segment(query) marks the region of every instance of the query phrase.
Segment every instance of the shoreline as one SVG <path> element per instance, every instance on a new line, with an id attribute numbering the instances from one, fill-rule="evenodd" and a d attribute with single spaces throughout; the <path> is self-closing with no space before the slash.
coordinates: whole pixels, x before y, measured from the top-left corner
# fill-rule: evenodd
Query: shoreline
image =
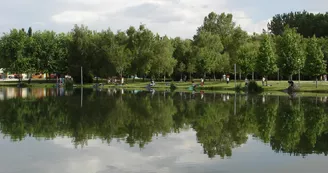
<path id="1" fill-rule="evenodd" d="M 235 93 L 235 84 L 233 81 L 228 84 L 224 82 L 216 81 L 206 81 L 204 86 L 196 88 L 196 92 L 202 91 L 207 92 L 228 93 Z M 328 94 L 328 82 L 322 81 L 318 82 L 318 89 L 313 81 L 301 81 L 300 86 L 300 90 L 295 93 L 300 94 L 312 95 L 319 94 Z M 272 93 L 288 94 L 283 91 L 288 87 L 288 81 L 268 81 L 269 86 L 262 86 L 261 81 L 257 81 L 259 86 L 263 87 L 264 91 L 261 93 Z M 146 86 L 150 83 L 148 82 L 139 82 L 141 81 L 131 82 L 129 80 L 126 84 L 122 85 L 108 84 L 104 84 L 102 88 L 106 89 L 111 88 L 133 90 L 147 90 Z M 55 84 L 55 81 L 35 80 L 28 84 L 27 85 L 26 81 L 23 81 L 24 87 L 37 88 L 54 88 Z M 191 82 L 172 82 L 177 88 L 173 91 L 180 92 L 192 92 L 189 88 L 191 86 Z M 170 82 L 165 83 L 163 82 L 157 82 L 153 89 L 161 91 L 170 90 Z M 0 87 L 17 87 L 18 81 L 0 81 Z M 92 86 L 97 83 L 89 83 L 83 85 L 83 88 L 95 88 Z M 243 88 L 245 85 L 243 81 L 238 81 L 236 85 L 241 85 Z M 81 88 L 81 85 L 77 84 L 74 84 L 74 88 Z M 294 85 L 298 85 L 297 80 Z M 245 93 L 243 90 L 239 93 Z M 196 79 L 196 83 L 199 84 L 199 83 Z"/>

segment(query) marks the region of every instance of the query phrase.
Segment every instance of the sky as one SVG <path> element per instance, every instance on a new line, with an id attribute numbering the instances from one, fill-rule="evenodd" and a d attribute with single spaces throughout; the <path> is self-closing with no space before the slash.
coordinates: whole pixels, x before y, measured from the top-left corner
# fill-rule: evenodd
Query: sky
<path id="1" fill-rule="evenodd" d="M 197 27 L 201 26 L 205 16 L 211 12 L 222 13 L 233 13 L 236 24 L 240 26 L 249 33 L 257 32 L 258 33 L 267 28 L 267 24 L 274 15 L 292 11 L 299 11 L 306 10 L 312 12 L 325 12 L 328 5 L 328 0 L 277 0 L 273 1 L 265 0 L 176 0 L 9 0 L 1 0 L 0 13 L 0 33 L 8 32 L 13 28 L 27 28 L 31 26 L 34 30 L 53 30 L 57 32 L 69 32 L 75 24 L 81 25 L 82 24 L 87 25 L 89 29 L 96 30 L 110 29 L 114 31 L 120 30 L 124 31 L 130 26 L 138 27 L 141 23 L 156 33 L 173 37 L 179 36 L 183 38 L 191 38 L 196 32 Z"/>

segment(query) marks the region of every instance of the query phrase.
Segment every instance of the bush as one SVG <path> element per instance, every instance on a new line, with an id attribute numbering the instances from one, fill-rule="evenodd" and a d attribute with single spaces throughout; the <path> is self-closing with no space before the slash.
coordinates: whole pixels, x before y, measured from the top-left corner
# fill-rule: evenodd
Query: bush
<path id="1" fill-rule="evenodd" d="M 243 89 L 242 85 L 241 84 L 237 84 L 236 88 L 235 86 L 235 91 L 238 93 L 242 91 Z"/>
<path id="2" fill-rule="evenodd" d="M 65 81 L 64 85 L 66 89 L 72 89 L 73 88 L 73 84 L 74 84 L 73 80 L 69 79 L 65 79 Z"/>
<path id="3" fill-rule="evenodd" d="M 263 88 L 262 87 L 258 85 L 256 81 L 251 81 L 248 83 L 247 90 L 249 93 L 258 93 L 263 92 Z"/>
<path id="4" fill-rule="evenodd" d="M 174 91 L 177 87 L 172 83 L 171 82 L 170 87 L 171 91 Z"/>

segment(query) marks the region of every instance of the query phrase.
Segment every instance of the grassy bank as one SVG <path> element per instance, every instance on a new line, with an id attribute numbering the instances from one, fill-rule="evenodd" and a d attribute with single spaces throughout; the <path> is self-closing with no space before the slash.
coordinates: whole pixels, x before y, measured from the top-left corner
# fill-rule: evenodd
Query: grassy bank
<path id="1" fill-rule="evenodd" d="M 300 92 L 309 92 L 328 93 L 328 82 L 318 82 L 318 86 L 317 89 L 314 81 L 301 81 L 300 84 L 296 81 L 295 80 L 295 85 L 299 85 L 300 87 Z M 235 89 L 235 84 L 233 81 L 228 84 L 224 82 L 216 81 L 205 81 L 205 85 L 203 86 L 199 86 L 197 90 L 225 91 L 234 91 Z M 287 81 L 269 81 L 267 86 L 263 86 L 264 91 L 282 91 L 286 89 L 289 85 Z M 136 82 L 134 83 L 128 83 L 122 86 L 108 85 L 109 87 L 128 88 L 144 88 L 150 83 L 148 82 Z M 187 90 L 191 86 L 191 82 L 174 82 L 174 84 L 177 88 L 177 90 L 182 90 L 180 89 Z M 169 89 L 170 85 L 170 83 L 158 82 L 153 88 L 157 89 L 162 88 L 164 88 Z M 244 81 L 240 81 L 236 83 L 236 85 L 240 84 L 243 88 L 245 86 L 245 82 Z M 262 82 L 258 80 L 258 85 L 262 87 Z M 195 81 L 197 85 L 201 82 Z"/>
<path id="2" fill-rule="evenodd" d="M 235 90 L 235 84 L 233 80 L 228 84 L 224 82 L 218 81 L 205 81 L 205 86 L 199 86 L 197 90 L 212 91 L 219 91 L 230 92 Z M 300 81 L 300 92 L 328 93 L 328 82 L 320 81 L 319 80 L 317 89 L 314 81 Z M 145 82 L 139 81 L 133 82 L 132 80 L 128 80 L 126 84 L 122 85 L 108 84 L 104 83 L 104 88 L 115 88 L 136 89 L 145 89 L 149 82 L 149 81 Z M 264 92 L 273 92 L 282 91 L 289 86 L 287 81 L 268 81 L 268 86 L 263 86 Z M 56 81 L 36 80 L 30 82 L 32 83 L 27 85 L 29 87 L 42 87 L 49 88 L 54 87 Z M 176 91 L 187 91 L 190 86 L 191 86 L 191 82 L 173 82 L 176 87 L 177 87 Z M 170 82 L 165 83 L 163 82 L 156 82 L 156 85 L 153 87 L 154 89 L 165 90 L 170 88 Z M 18 81 L 0 81 L 0 86 L 10 86 L 14 87 L 17 86 Z M 94 84 L 84 84 L 83 87 L 86 88 L 92 88 Z M 238 81 L 236 85 L 240 84 L 243 88 L 245 85 L 244 81 Z M 262 81 L 257 81 L 258 85 L 262 86 Z M 76 83 L 75 87 L 79 88 L 82 86 Z M 199 80 L 195 80 L 196 85 L 200 83 Z M 296 85 L 299 85 L 298 81 L 294 81 Z M 25 80 L 23 83 L 27 83 Z"/>

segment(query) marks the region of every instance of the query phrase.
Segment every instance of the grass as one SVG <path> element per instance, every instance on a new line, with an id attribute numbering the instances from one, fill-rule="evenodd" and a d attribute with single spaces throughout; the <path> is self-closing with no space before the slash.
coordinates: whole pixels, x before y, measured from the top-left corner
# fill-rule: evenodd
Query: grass
<path id="1" fill-rule="evenodd" d="M 222 81 L 215 81 L 205 81 L 205 85 L 197 87 L 197 90 L 211 91 L 230 92 L 235 92 L 235 85 L 234 81 L 232 81 L 228 84 Z M 300 93 L 305 93 L 309 92 L 318 93 L 328 93 L 328 82 L 320 81 L 318 83 L 318 87 L 315 86 L 315 81 L 300 81 Z M 113 88 L 136 89 L 146 89 L 146 87 L 149 83 L 148 79 L 146 83 L 139 80 L 134 82 L 130 78 L 125 85 L 106 84 L 103 80 L 104 85 L 105 83 L 104 88 Z M 280 92 L 284 90 L 289 86 L 287 81 L 268 81 L 268 86 L 263 86 L 264 92 Z M 28 87 L 41 87 L 50 88 L 54 87 L 56 81 L 54 80 L 49 81 L 43 80 L 32 80 Z M 189 87 L 191 86 L 191 82 L 173 82 L 176 87 L 176 91 L 189 91 Z M 171 82 L 156 82 L 156 85 L 152 88 L 159 90 L 169 90 Z M 0 81 L 0 86 L 17 86 L 18 81 Z M 93 88 L 93 84 L 84 84 L 82 88 Z M 239 81 L 235 84 L 237 85 L 245 86 L 244 81 Z M 200 80 L 195 80 L 195 84 L 200 84 Z M 262 86 L 262 81 L 257 81 L 258 85 Z M 82 86 L 76 83 L 75 87 L 79 88 Z M 297 80 L 294 85 L 299 85 Z"/>
<path id="2" fill-rule="evenodd" d="M 214 81 L 205 81 L 205 85 L 204 86 L 200 86 L 199 85 L 198 90 L 217 91 L 235 91 L 235 85 L 234 81 L 231 81 L 228 85 L 226 82 Z M 300 84 L 300 92 L 307 92 L 324 93 L 328 93 L 328 82 L 326 82 L 322 81 L 318 82 L 318 88 L 316 88 L 315 83 L 314 81 L 301 81 Z M 264 92 L 282 91 L 288 88 L 289 85 L 287 81 L 268 81 L 268 86 L 263 86 Z M 133 83 L 128 83 L 122 86 L 107 85 L 110 87 L 127 88 L 144 88 L 150 83 L 148 82 L 137 82 Z M 191 82 L 174 82 L 177 88 L 177 90 L 187 90 L 191 86 Z M 170 85 L 163 82 L 157 82 L 155 86 L 153 87 L 154 89 L 165 88 L 169 89 Z M 238 85 L 245 86 L 245 85 L 244 81 L 239 81 L 235 83 Z M 262 83 L 261 81 L 257 81 L 258 85 L 262 87 Z M 295 80 L 295 85 L 299 85 L 297 80 L 296 82 Z M 195 83 L 200 83 L 200 82 L 196 80 Z"/>

